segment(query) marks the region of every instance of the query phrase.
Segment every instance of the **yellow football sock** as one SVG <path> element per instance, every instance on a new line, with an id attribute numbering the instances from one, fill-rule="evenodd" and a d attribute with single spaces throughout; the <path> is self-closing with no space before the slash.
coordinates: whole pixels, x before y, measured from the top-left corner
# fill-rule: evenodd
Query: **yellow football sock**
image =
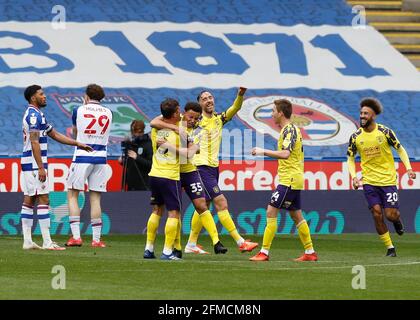
<path id="1" fill-rule="evenodd" d="M 165 227 L 165 242 L 164 246 L 165 250 L 172 250 L 177 233 L 177 229 L 179 220 L 178 218 L 168 218 Z"/>
<path id="2" fill-rule="evenodd" d="M 178 223 L 177 231 L 177 235 L 174 244 L 174 248 L 178 250 L 182 250 L 181 241 L 181 235 L 182 227 L 181 218 L 179 218 Z"/>
<path id="3" fill-rule="evenodd" d="M 389 248 L 393 247 L 393 244 L 390 236 L 389 231 L 384 234 L 378 236 L 380 237 L 380 238 L 386 247 Z"/>
<path id="4" fill-rule="evenodd" d="M 194 212 L 191 223 L 191 229 L 188 242 L 191 243 L 196 244 L 200 233 L 203 226 L 200 216 L 197 211 L 194 211 Z"/>
<path id="5" fill-rule="evenodd" d="M 300 239 L 301 242 L 305 250 L 313 250 L 313 246 L 310 233 L 310 230 L 306 220 L 302 220 L 297 226 L 298 232 Z"/>
<path id="6" fill-rule="evenodd" d="M 210 211 L 208 210 L 199 215 L 201 216 L 200 217 L 202 224 L 209 234 L 212 240 L 213 245 L 214 245 L 218 242 L 219 242 L 218 232 L 212 215 Z"/>
<path id="7" fill-rule="evenodd" d="M 161 217 L 158 215 L 154 213 L 152 213 L 149 218 L 148 220 L 147 227 L 147 244 L 149 244 L 153 245 L 155 241 L 156 236 L 159 225 L 160 219 Z"/>
<path id="8" fill-rule="evenodd" d="M 238 244 L 239 240 L 243 239 L 238 232 L 228 210 L 223 210 L 218 212 L 218 216 L 221 223 L 233 238 Z"/>
<path id="9" fill-rule="evenodd" d="M 273 240 L 277 231 L 277 218 L 271 218 L 267 217 L 267 222 L 264 233 L 263 240 L 263 245 L 262 247 L 263 249 L 268 251 L 270 248 Z"/>

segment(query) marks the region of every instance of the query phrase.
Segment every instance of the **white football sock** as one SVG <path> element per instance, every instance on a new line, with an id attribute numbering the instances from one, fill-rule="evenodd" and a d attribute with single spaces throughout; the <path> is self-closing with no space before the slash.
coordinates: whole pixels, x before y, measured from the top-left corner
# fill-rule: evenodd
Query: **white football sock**
<path id="1" fill-rule="evenodd" d="M 22 207 L 21 214 L 22 232 L 24 240 L 24 242 L 29 243 L 33 242 L 32 241 L 32 236 L 33 216 L 33 206 L 28 206 L 30 205 L 23 204 Z"/>
<path id="2" fill-rule="evenodd" d="M 100 219 L 93 219 L 91 220 L 92 230 L 92 237 L 93 241 L 99 242 L 100 241 L 102 224 L 102 219 L 98 218 Z"/>
<path id="3" fill-rule="evenodd" d="M 52 241 L 50 235 L 50 221 L 49 206 L 47 205 L 38 205 L 37 208 L 37 216 L 40 226 L 41 232 L 43 239 L 43 244 L 45 245 L 49 245 Z"/>
<path id="4" fill-rule="evenodd" d="M 72 234 L 74 239 L 80 239 L 80 216 L 69 216 L 69 221 Z"/>

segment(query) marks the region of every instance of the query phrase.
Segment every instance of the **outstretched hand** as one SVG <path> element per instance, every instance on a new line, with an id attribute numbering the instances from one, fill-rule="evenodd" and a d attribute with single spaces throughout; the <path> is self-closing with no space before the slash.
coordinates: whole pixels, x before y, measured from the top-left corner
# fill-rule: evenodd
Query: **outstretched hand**
<path id="1" fill-rule="evenodd" d="M 77 147 L 88 152 L 92 152 L 93 150 L 93 148 L 92 147 L 82 143 L 78 142 L 77 145 Z"/>
<path id="2" fill-rule="evenodd" d="M 251 150 L 251 154 L 254 156 L 264 156 L 264 152 L 265 150 L 261 148 L 256 147 Z"/>
<path id="3" fill-rule="evenodd" d="M 362 187 L 362 183 L 361 180 L 360 180 L 356 177 L 354 177 L 352 183 L 353 183 L 353 187 L 356 191 L 359 187 Z"/>
<path id="4" fill-rule="evenodd" d="M 412 169 L 408 169 L 410 170 L 407 170 L 408 175 L 410 179 L 416 179 L 416 174 Z"/>

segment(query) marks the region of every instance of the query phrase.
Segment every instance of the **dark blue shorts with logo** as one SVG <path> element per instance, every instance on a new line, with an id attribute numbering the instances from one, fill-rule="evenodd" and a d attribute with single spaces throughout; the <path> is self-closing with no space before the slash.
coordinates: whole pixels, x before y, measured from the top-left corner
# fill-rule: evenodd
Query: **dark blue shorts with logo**
<path id="1" fill-rule="evenodd" d="M 219 175 L 219 168 L 217 167 L 203 166 L 197 166 L 197 169 L 202 182 L 204 187 L 205 195 L 206 200 L 212 200 L 218 196 L 223 194 L 222 193 L 218 185 Z"/>
<path id="2" fill-rule="evenodd" d="M 151 205 L 157 205 L 159 206 L 164 205 L 168 211 L 176 210 L 180 211 L 182 206 L 181 193 L 181 185 L 180 181 L 173 180 L 164 178 L 150 176 L 151 198 Z"/>
<path id="3" fill-rule="evenodd" d="M 187 194 L 190 199 L 193 200 L 200 198 L 204 198 L 205 196 L 205 191 L 204 191 L 202 182 L 199 175 L 197 171 L 192 171 L 194 172 L 185 173 L 181 173 L 181 185 L 184 190 Z"/>
<path id="4" fill-rule="evenodd" d="M 367 184 L 364 184 L 363 187 L 365 197 L 368 203 L 369 209 L 371 209 L 375 205 L 379 205 L 383 208 L 399 208 L 398 196 L 397 187 L 395 186 L 375 186 Z"/>
<path id="5" fill-rule="evenodd" d="M 273 193 L 269 205 L 279 209 L 293 210 L 293 211 L 301 209 L 301 190 L 293 190 L 290 186 L 278 185 L 275 191 Z"/>

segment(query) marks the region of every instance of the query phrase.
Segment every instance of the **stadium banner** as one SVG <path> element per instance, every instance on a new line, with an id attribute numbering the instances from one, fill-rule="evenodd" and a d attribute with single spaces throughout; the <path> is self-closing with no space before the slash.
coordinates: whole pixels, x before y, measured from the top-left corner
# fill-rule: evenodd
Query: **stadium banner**
<path id="1" fill-rule="evenodd" d="M 375 232 L 373 220 L 362 191 L 307 191 L 302 193 L 302 209 L 312 234 L 330 234 Z M 102 208 L 103 212 L 103 234 L 140 234 L 145 233 L 148 219 L 151 212 L 149 204 L 150 200 L 150 193 L 142 190 L 137 192 L 113 192 L 103 194 Z M 272 193 L 268 191 L 251 192 L 224 192 L 229 202 L 229 210 L 232 215 L 239 232 L 243 234 L 263 234 L 266 221 L 265 212 Z M 0 200 L 2 204 L 0 211 L 0 235 L 16 235 L 21 234 L 20 218 L 20 209 L 23 197 L 23 193 L 0 193 Z M 407 233 L 420 233 L 420 199 L 417 195 L 418 191 L 410 190 L 401 190 L 399 194 L 400 210 Z M 51 192 L 50 197 L 51 229 L 52 234 L 66 235 L 70 233 L 66 192 Z M 79 204 L 82 209 L 81 220 L 81 233 L 87 235 L 91 233 L 88 195 L 82 192 L 79 196 Z M 296 234 L 296 229 L 291 218 L 285 211 L 281 210 L 278 221 L 278 234 Z M 182 199 L 183 203 L 182 227 L 184 235 L 190 232 L 190 224 L 194 209 L 191 203 L 184 194 Z M 213 214 L 220 234 L 229 234 L 219 222 L 217 214 Z M 40 234 L 40 226 L 34 219 L 34 234 Z M 159 232 L 163 234 L 164 222 L 160 224 Z M 389 230 L 393 230 L 392 224 Z"/>
<path id="2" fill-rule="evenodd" d="M 87 23 L 67 22 L 64 30 L 54 30 L 49 21 L 24 23 L 12 21 L 0 23 L 1 57 L 0 72 L 7 75 L 2 81 L 2 86 L 24 87 L 29 83 L 37 82 L 41 73 L 44 87 L 56 86 L 64 88 L 77 88 L 85 86 L 89 74 L 101 80 L 103 86 L 113 88 L 160 88 L 164 87 L 182 89 L 201 87 L 217 89 L 244 86 L 256 89 L 269 88 L 278 83 L 285 89 L 299 86 L 313 89 L 358 90 L 369 88 L 377 91 L 396 90 L 418 90 L 420 80 L 414 68 L 407 59 L 403 59 L 398 51 L 389 45 L 388 41 L 371 26 L 366 26 L 362 31 L 350 26 L 311 26 L 305 25 L 285 26 L 266 23 L 247 25 L 237 23 L 225 24 L 212 24 L 197 22 L 187 23 L 157 22 L 133 22 L 119 23 L 99 22 Z M 63 37 L 72 41 L 62 41 Z"/>
<path id="3" fill-rule="evenodd" d="M 269 191 L 274 189 L 278 183 L 277 167 L 278 165 L 277 161 L 269 160 L 260 160 L 256 161 L 246 160 L 222 160 L 220 163 L 220 172 L 219 185 L 222 191 Z M 305 190 L 352 190 L 351 181 L 346 162 L 338 161 L 306 161 L 304 177 L 305 179 Z M 0 158 L 0 192 L 22 192 L 21 180 L 20 158 Z M 49 178 L 49 187 L 51 191 L 62 191 L 66 190 L 66 181 L 69 171 L 71 163 L 71 159 L 65 158 L 49 158 L 48 174 Z M 107 185 L 108 191 L 114 192 L 121 191 L 122 175 L 122 167 L 118 160 L 112 159 L 108 161 L 108 169 L 107 171 L 109 179 Z M 420 179 L 410 180 L 402 163 L 396 162 L 395 164 L 398 176 L 398 183 L 399 189 L 420 189 Z M 420 176 L 420 162 L 416 162 L 412 161 L 413 170 Z"/>

